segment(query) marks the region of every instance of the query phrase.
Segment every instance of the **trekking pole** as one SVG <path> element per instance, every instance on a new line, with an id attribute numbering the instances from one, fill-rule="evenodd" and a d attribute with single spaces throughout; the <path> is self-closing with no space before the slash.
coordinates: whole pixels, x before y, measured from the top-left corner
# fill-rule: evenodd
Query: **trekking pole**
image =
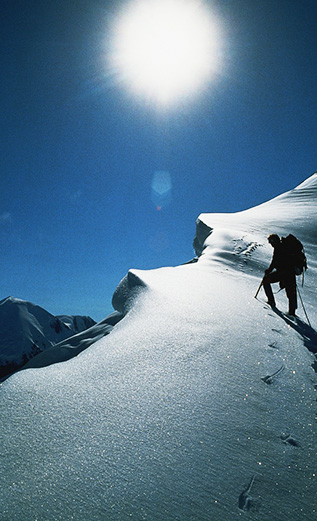
<path id="1" fill-rule="evenodd" d="M 306 319 L 310 327 L 311 327 L 311 323 L 310 322 L 304 305 L 303 302 L 299 289 L 297 285 L 296 283 L 296 285 L 297 291 L 300 298 L 301 303 L 305 314 Z"/>
<path id="2" fill-rule="evenodd" d="M 261 282 L 254 297 L 255 298 L 257 298 L 259 292 L 263 284 L 263 279 L 265 278 L 262 278 Z"/>

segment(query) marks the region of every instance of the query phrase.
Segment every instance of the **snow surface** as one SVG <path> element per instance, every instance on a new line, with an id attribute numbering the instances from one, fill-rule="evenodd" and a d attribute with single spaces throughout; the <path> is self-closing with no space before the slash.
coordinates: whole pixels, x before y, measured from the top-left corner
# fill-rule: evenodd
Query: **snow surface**
<path id="1" fill-rule="evenodd" d="M 314 426 L 316 374 L 315 352 L 317 345 L 316 287 L 317 277 L 317 178 L 316 173 L 296 189 L 253 209 L 234 214 L 202 214 L 197 221 L 196 250 L 200 256 L 197 263 L 146 271 L 133 270 L 122 280 L 114 294 L 113 303 L 118 312 L 125 315 L 108 336 L 102 338 L 71 360 L 39 369 L 27 369 L 15 374 L 0 386 L 1 443 L 0 490 L 0 519 L 6 521 L 125 521 L 131 519 L 157 521 L 232 521 L 240 519 L 260 521 L 312 521 L 316 519 L 316 431 Z M 280 311 L 275 312 L 266 305 L 262 290 L 257 301 L 254 297 L 264 270 L 270 262 L 272 251 L 265 238 L 271 232 L 296 234 L 305 244 L 309 267 L 301 293 L 312 328 L 306 324 L 303 309 L 299 307 L 297 320 L 291 320 Z M 279 309 L 287 309 L 285 293 L 275 295 Z"/>

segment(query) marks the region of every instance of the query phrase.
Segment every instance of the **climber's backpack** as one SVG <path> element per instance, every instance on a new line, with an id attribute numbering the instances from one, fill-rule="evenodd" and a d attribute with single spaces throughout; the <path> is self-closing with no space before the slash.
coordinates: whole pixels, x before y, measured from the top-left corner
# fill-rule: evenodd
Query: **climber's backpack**
<path id="1" fill-rule="evenodd" d="M 307 261 L 306 256 L 304 252 L 304 248 L 301 242 L 293 235 L 289 233 L 288 237 L 282 238 L 282 243 L 290 259 L 290 261 L 294 268 L 296 276 L 303 273 L 303 271 L 307 269 Z"/>

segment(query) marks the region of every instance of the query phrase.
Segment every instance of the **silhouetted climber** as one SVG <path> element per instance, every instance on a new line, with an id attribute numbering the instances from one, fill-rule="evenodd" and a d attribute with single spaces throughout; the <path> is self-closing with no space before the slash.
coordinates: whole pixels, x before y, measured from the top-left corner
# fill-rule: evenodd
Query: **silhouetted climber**
<path id="1" fill-rule="evenodd" d="M 285 288 L 289 303 L 289 314 L 294 316 L 297 308 L 297 301 L 296 280 L 294 262 L 289 252 L 277 234 L 272 234 L 268 236 L 268 241 L 274 249 L 273 256 L 270 266 L 265 270 L 265 274 L 263 280 L 263 287 L 267 297 L 269 306 L 275 307 L 275 301 L 271 286 L 272 283 L 280 282 L 280 289 Z"/>

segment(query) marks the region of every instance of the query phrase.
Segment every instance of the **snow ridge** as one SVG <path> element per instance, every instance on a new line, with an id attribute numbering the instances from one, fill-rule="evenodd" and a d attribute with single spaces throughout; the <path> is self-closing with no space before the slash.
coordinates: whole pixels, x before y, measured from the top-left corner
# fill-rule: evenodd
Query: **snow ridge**
<path id="1" fill-rule="evenodd" d="M 127 521 L 131 519 L 158 521 L 237 521 L 245 518 L 254 521 L 315 521 L 317 509 L 315 487 L 317 461 L 315 446 L 316 373 L 317 325 L 316 298 L 317 269 L 316 204 L 316 179 L 316 175 L 298 187 L 256 208 L 233 214 L 201 214 L 196 237 L 198 261 L 190 264 L 145 271 L 132 269 L 119 285 L 113 299 L 116 325 L 111 332 L 70 360 L 38 369 L 27 369 L 15 374 L 0 385 L 0 452 L 3 456 L 0 472 L 0 518 L 6 521 L 69 521 Z M 265 238 L 274 231 L 282 235 L 293 233 L 305 244 L 309 267 L 301 294 L 312 326 L 307 325 L 301 306 L 295 320 L 285 315 L 286 298 L 284 292 L 276 294 L 277 309 L 271 309 L 264 301 L 262 290 L 256 300 L 254 295 L 273 253 Z"/>

